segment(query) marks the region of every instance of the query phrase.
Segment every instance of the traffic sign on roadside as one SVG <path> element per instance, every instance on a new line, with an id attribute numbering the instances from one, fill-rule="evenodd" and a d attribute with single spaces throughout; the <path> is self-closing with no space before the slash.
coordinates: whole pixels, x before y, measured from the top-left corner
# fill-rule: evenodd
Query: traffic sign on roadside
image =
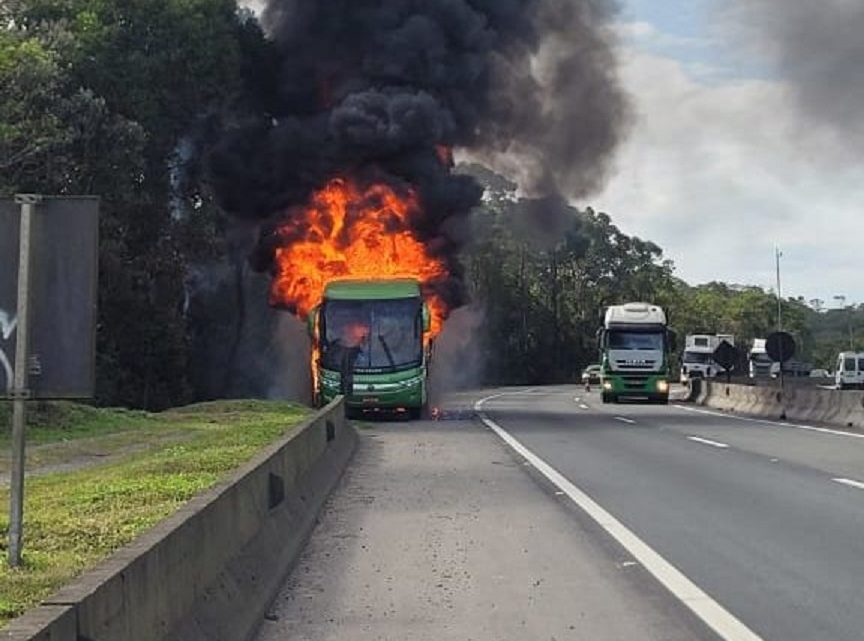
<path id="1" fill-rule="evenodd" d="M 796 344 L 793 336 L 786 332 L 774 332 L 767 337 L 765 349 L 769 357 L 775 362 L 782 364 L 789 360 L 795 355 L 796 349 Z"/>
<path id="2" fill-rule="evenodd" d="M 738 350 L 727 341 L 723 339 L 713 353 L 713 360 L 721 367 L 728 372 L 734 370 L 738 360 Z"/>

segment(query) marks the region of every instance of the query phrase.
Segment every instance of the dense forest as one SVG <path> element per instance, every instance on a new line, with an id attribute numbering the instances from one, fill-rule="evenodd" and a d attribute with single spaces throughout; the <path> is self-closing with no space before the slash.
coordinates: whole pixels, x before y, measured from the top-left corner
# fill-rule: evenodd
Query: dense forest
<path id="1" fill-rule="evenodd" d="M 266 113 L 269 102 L 268 71 L 275 55 L 252 14 L 238 8 L 233 0 L 4 0 L 0 10 L 0 193 L 94 194 L 102 197 L 97 379 L 99 403 L 159 409 L 200 399 L 242 394 L 264 394 L 271 390 L 269 356 L 280 350 L 279 315 L 266 309 L 266 282 L 251 274 L 245 259 L 252 230 L 233 224 L 216 204 L 207 179 L 206 160 L 214 131 L 251 113 Z M 628 300 L 650 300 L 667 307 L 676 332 L 724 331 L 744 340 L 767 334 L 776 324 L 776 299 L 759 288 L 715 283 L 694 287 L 680 280 L 658 245 L 622 233 L 607 213 L 575 209 L 552 229 L 534 204 L 519 198 L 515 184 L 476 164 L 462 167 L 487 187 L 483 205 L 475 212 L 471 237 L 464 259 L 466 284 L 483 312 L 482 330 L 475 334 L 482 347 L 485 379 L 491 382 L 528 383 L 574 380 L 581 368 L 595 359 L 595 336 L 604 306 Z M 864 308 L 823 312 L 796 298 L 784 301 L 784 325 L 797 336 L 805 359 L 826 366 L 839 349 L 858 343 Z M 303 350 L 299 339 L 289 349 Z"/>

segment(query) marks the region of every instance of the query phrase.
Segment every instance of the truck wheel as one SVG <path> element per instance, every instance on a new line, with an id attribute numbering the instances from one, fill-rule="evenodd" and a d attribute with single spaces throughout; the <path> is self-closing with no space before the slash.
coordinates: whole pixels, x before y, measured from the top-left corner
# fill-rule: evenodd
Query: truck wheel
<path id="1" fill-rule="evenodd" d="M 601 396 L 602 404 L 606 404 L 610 403 L 610 398 L 608 393 L 604 392 L 603 392 Z"/>

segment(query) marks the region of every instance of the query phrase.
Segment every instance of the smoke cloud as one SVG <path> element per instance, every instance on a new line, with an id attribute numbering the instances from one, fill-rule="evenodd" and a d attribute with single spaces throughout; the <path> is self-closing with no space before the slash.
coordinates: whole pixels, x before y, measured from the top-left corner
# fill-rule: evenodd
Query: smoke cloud
<path id="1" fill-rule="evenodd" d="M 611 0 L 269 0 L 261 21 L 279 53 L 273 104 L 259 120 L 226 132 L 211 157 L 211 173 L 220 204 L 235 217 L 261 224 L 261 239 L 254 266 L 265 271 L 274 256 L 276 226 L 335 175 L 347 175 L 361 182 L 384 181 L 398 189 L 411 186 L 421 205 L 411 222 L 413 234 L 447 264 L 454 279 L 440 292 L 452 309 L 464 303 L 457 255 L 469 238 L 467 216 L 480 199 L 483 191 L 472 177 L 453 173 L 446 150 L 463 149 L 492 160 L 510 159 L 527 194 L 553 202 L 586 195 L 600 187 L 609 169 L 609 162 L 627 121 L 627 102 L 617 80 L 610 21 L 615 16 Z"/>
<path id="2" fill-rule="evenodd" d="M 864 141 L 864 67 L 860 64 L 864 56 L 864 40 L 861 36 L 864 25 L 864 3 L 856 0 L 737 0 L 731 15 L 738 29 L 743 28 L 758 48 L 765 51 L 791 85 L 802 113 L 813 123 L 828 127 L 843 141 L 859 147 Z"/>

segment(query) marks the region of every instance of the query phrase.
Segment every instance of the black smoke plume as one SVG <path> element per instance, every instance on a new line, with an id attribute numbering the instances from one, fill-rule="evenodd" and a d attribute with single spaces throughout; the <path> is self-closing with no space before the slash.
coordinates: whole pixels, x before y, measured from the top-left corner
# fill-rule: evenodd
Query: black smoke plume
<path id="1" fill-rule="evenodd" d="M 742 30 L 759 51 L 765 53 L 791 87 L 802 113 L 810 119 L 809 123 L 819 124 L 834 132 L 843 143 L 859 150 L 864 140 L 864 41 L 864 3 L 857 0 L 736 0 L 731 9 L 731 23 L 738 33 Z"/>
<path id="2" fill-rule="evenodd" d="M 456 279 L 441 292 L 452 308 L 464 303 L 457 257 L 468 236 L 467 216 L 481 198 L 482 190 L 472 177 L 453 173 L 443 149 L 465 149 L 486 158 L 516 158 L 525 193 L 557 203 L 565 197 L 586 195 L 601 184 L 626 117 L 626 102 L 618 84 L 609 26 L 613 13 L 613 0 L 269 0 L 261 20 L 278 53 L 271 103 L 260 119 L 226 132 L 211 159 L 211 174 L 221 205 L 236 217 L 263 223 L 256 267 L 264 270 L 272 258 L 275 226 L 334 176 L 347 175 L 359 181 L 385 181 L 398 189 L 410 185 L 418 194 L 421 210 L 410 223 L 417 237 L 447 262 Z"/>

